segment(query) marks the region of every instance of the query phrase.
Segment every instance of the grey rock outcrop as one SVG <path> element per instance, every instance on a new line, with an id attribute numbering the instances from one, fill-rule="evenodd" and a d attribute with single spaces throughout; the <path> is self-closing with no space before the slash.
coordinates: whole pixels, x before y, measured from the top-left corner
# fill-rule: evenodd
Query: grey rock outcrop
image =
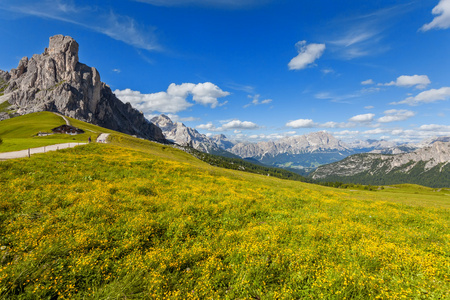
<path id="1" fill-rule="evenodd" d="M 74 118 L 107 128 L 155 141 L 166 142 L 161 130 L 146 119 L 143 114 L 135 109 L 128 103 L 124 104 L 114 95 L 109 87 L 101 81 L 99 72 L 95 69 L 79 62 L 78 53 L 79 44 L 70 36 L 57 35 L 50 38 L 49 45 L 42 54 L 35 54 L 29 59 L 25 57 L 21 59 L 17 68 L 8 72 L 1 72 L 0 76 L 6 83 L 3 93 L 0 97 L 0 104 L 7 100 L 19 115 L 40 111 L 54 111 L 66 116 Z"/>
<path id="2" fill-rule="evenodd" d="M 228 151 L 229 150 L 236 144 L 228 139 L 225 135 L 221 134 L 210 137 L 212 138 L 210 139 L 217 144 L 217 146 L 223 149 Z"/>
<path id="3" fill-rule="evenodd" d="M 152 118 L 151 122 L 158 126 L 162 131 L 166 139 L 179 145 L 184 146 L 189 146 L 199 151 L 208 153 L 212 153 L 221 152 L 221 148 L 212 140 L 205 135 L 200 133 L 196 130 L 192 128 L 186 126 L 180 122 L 174 122 L 166 115 L 162 114 L 162 115 Z"/>

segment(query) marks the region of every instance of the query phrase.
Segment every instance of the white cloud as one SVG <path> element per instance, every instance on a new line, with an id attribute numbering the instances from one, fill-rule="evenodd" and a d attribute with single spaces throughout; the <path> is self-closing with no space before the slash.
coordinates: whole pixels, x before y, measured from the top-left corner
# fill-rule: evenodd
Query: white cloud
<path id="1" fill-rule="evenodd" d="M 399 121 L 403 121 L 412 117 L 415 116 L 415 112 L 414 112 L 407 110 L 400 110 L 392 109 L 384 112 L 385 116 L 382 117 L 377 120 L 380 123 L 386 123 Z"/>
<path id="2" fill-rule="evenodd" d="M 300 119 L 296 120 L 290 121 L 285 124 L 286 127 L 290 127 L 295 129 L 302 128 L 343 128 L 354 127 L 355 123 L 338 122 L 330 121 L 323 123 L 317 123 L 310 119 Z"/>
<path id="3" fill-rule="evenodd" d="M 432 138 L 438 136 L 450 136 L 450 126 L 431 124 L 427 125 L 423 125 L 418 128 L 405 130 L 401 129 L 393 130 L 391 134 L 401 137 L 401 140 L 405 141 L 414 141 L 418 142 L 422 139 L 427 139 Z"/>
<path id="4" fill-rule="evenodd" d="M 329 100 L 333 102 L 340 103 L 351 103 L 347 100 L 358 97 L 361 95 L 361 92 L 357 92 L 353 94 L 339 95 L 335 95 L 329 92 L 320 92 L 314 95 L 314 97 L 318 99 Z"/>
<path id="5" fill-rule="evenodd" d="M 428 124 L 426 125 L 421 125 L 419 128 L 419 130 L 428 131 L 439 132 L 446 132 L 450 133 L 450 126 L 448 125 L 429 124 Z"/>
<path id="6" fill-rule="evenodd" d="M 134 91 L 130 89 L 126 89 L 124 90 L 115 90 L 114 92 L 118 98 L 124 102 L 129 102 L 132 106 L 141 111 L 145 113 L 149 112 L 156 111 L 164 113 L 176 113 L 185 110 L 193 105 L 193 104 L 186 101 L 186 97 L 180 96 L 171 95 L 166 92 L 162 92 L 149 94 L 142 94 L 138 91 Z"/>
<path id="7" fill-rule="evenodd" d="M 354 123 L 336 122 L 330 121 L 322 124 L 318 124 L 318 127 L 325 128 L 345 128 L 354 127 L 355 125 Z"/>
<path id="8" fill-rule="evenodd" d="M 121 41 L 138 48 L 149 50 L 159 50 L 160 47 L 156 41 L 156 36 L 154 33 L 155 28 L 142 28 L 133 18 L 116 14 L 111 11 L 107 14 L 94 17 L 96 22 L 88 27 L 102 33 L 114 39 Z"/>
<path id="9" fill-rule="evenodd" d="M 367 79 L 369 80 L 362 81 L 361 84 L 364 85 L 371 85 L 375 83 L 372 79 Z"/>
<path id="10" fill-rule="evenodd" d="M 401 101 L 397 102 L 393 102 L 390 104 L 407 104 L 413 106 L 418 105 L 424 103 L 432 103 L 434 102 L 448 100 L 450 97 L 450 87 L 443 87 L 439 89 L 432 89 L 422 92 L 417 95 L 413 97 L 409 97 Z"/>
<path id="11" fill-rule="evenodd" d="M 316 43 L 307 44 L 305 40 L 296 43 L 297 50 L 299 54 L 289 62 L 288 66 L 290 70 L 298 70 L 303 69 L 314 63 L 315 60 L 321 57 L 326 47 L 325 44 L 314 44 Z"/>
<path id="12" fill-rule="evenodd" d="M 200 119 L 201 118 L 194 117 L 181 117 L 176 120 L 178 121 L 184 122 L 188 122 L 199 121 Z"/>
<path id="13" fill-rule="evenodd" d="M 104 34 L 112 38 L 141 49 L 152 50 L 161 50 L 160 45 L 156 42 L 155 28 L 143 26 L 130 17 L 117 14 L 111 10 L 107 10 L 101 7 L 91 6 L 75 6 L 73 1 L 69 1 L 61 0 L 56 2 L 48 0 L 40 1 L 16 0 L 12 4 L 4 5 L 2 9 L 24 15 L 47 19 L 51 19 L 73 24 Z"/>
<path id="14" fill-rule="evenodd" d="M 193 100 L 198 103 L 205 105 L 211 105 L 212 109 L 219 105 L 217 98 L 225 97 L 231 94 L 225 91 L 222 91 L 219 87 L 215 85 L 210 82 L 204 82 L 206 83 L 201 83 L 194 85 L 191 91 L 189 91 L 193 96 Z"/>
<path id="15" fill-rule="evenodd" d="M 373 106 L 366 106 L 363 108 L 368 109 L 372 109 L 375 107 Z"/>
<path id="16" fill-rule="evenodd" d="M 237 129 L 243 130 L 256 129 L 260 127 L 256 124 L 252 122 L 248 121 L 232 120 L 234 121 L 231 121 L 222 125 L 223 130 Z"/>
<path id="17" fill-rule="evenodd" d="M 345 59 L 352 59 L 369 55 L 373 53 L 385 51 L 384 49 L 377 45 L 381 38 L 380 33 L 379 25 L 368 17 L 359 18 L 354 24 L 349 24 L 340 32 L 336 34 L 340 36 L 333 39 L 328 42 L 331 46 L 331 50 L 337 52 Z"/>
<path id="18" fill-rule="evenodd" d="M 331 128 L 337 128 L 341 127 L 341 123 L 336 122 L 332 121 L 328 121 L 328 122 L 322 124 L 318 124 L 317 123 L 318 127 Z"/>
<path id="19" fill-rule="evenodd" d="M 116 73 L 121 73 L 121 70 L 116 68 L 116 69 L 111 70 Z"/>
<path id="20" fill-rule="evenodd" d="M 362 132 L 364 134 L 382 134 L 390 132 L 390 130 L 389 129 L 377 128 L 375 129 L 373 129 Z"/>
<path id="21" fill-rule="evenodd" d="M 185 110 L 194 104 L 187 101 L 187 97 L 191 94 L 193 100 L 197 103 L 214 108 L 219 105 L 217 98 L 228 96 L 229 93 L 221 90 L 219 87 L 209 82 L 196 84 L 190 83 L 184 83 L 180 85 L 174 84 L 175 83 L 170 84 L 166 92 L 162 92 L 147 94 L 142 94 L 138 91 L 132 91 L 131 89 L 119 90 L 115 90 L 114 92 L 118 98 L 125 102 L 129 102 L 136 108 L 146 113 L 153 111 L 157 111 L 163 113 L 176 113 Z"/>
<path id="22" fill-rule="evenodd" d="M 361 97 L 369 93 L 375 93 L 380 91 L 380 88 L 374 87 L 371 87 L 367 88 L 363 88 L 352 93 L 340 95 L 336 95 L 332 93 L 328 92 L 320 92 L 315 94 L 314 97 L 318 99 L 323 99 L 338 103 L 345 103 L 350 104 L 352 99 Z"/>
<path id="23" fill-rule="evenodd" d="M 359 131 L 355 131 L 343 130 L 344 131 L 335 132 L 334 134 L 349 136 L 353 136 L 358 134 L 360 133 Z"/>
<path id="24" fill-rule="evenodd" d="M 232 82 L 231 83 L 227 83 L 225 86 L 229 88 L 234 90 L 243 91 L 247 93 L 253 93 L 256 87 L 249 85 L 240 84 Z"/>
<path id="25" fill-rule="evenodd" d="M 261 101 L 259 100 L 260 96 L 259 94 L 253 95 L 255 96 L 248 95 L 248 98 L 252 98 L 253 99 L 251 103 L 245 105 L 242 107 L 246 108 L 252 105 L 255 105 L 268 104 L 272 102 L 272 99 L 266 99 Z"/>
<path id="26" fill-rule="evenodd" d="M 168 113 L 167 116 L 174 122 L 183 122 L 196 121 L 200 120 L 200 118 L 192 117 L 181 117 L 177 115 Z M 150 120 L 152 118 L 148 118 L 148 117 L 146 118 Z M 157 116 L 159 115 L 154 115 Z"/>
<path id="27" fill-rule="evenodd" d="M 291 121 L 287 123 L 286 124 L 285 126 L 293 128 L 309 128 L 316 127 L 318 124 L 314 122 L 310 119 L 299 119 L 297 120 Z"/>
<path id="28" fill-rule="evenodd" d="M 248 136 L 247 138 L 253 140 L 253 142 L 264 141 L 271 141 L 296 135 L 296 133 L 295 131 L 291 131 L 289 132 L 280 133 L 262 134 L 256 134 Z"/>
<path id="29" fill-rule="evenodd" d="M 370 113 L 366 114 L 362 114 L 354 116 L 349 119 L 350 122 L 355 122 L 362 123 L 371 122 L 373 119 L 375 115 L 376 114 Z"/>
<path id="30" fill-rule="evenodd" d="M 450 0 L 440 0 L 440 2 L 433 8 L 432 13 L 433 15 L 437 15 L 430 23 L 426 24 L 423 25 L 420 30 L 425 31 L 427 31 L 431 29 L 445 29 L 450 28 Z"/>
<path id="31" fill-rule="evenodd" d="M 335 71 L 334 70 L 330 68 L 325 68 L 327 69 L 322 69 L 322 72 L 325 74 L 335 73 Z"/>
<path id="32" fill-rule="evenodd" d="M 200 129 L 202 129 L 210 131 L 219 131 L 221 130 L 217 130 L 217 128 L 210 122 L 206 124 L 203 124 L 199 125 L 195 128 Z"/>
<path id="33" fill-rule="evenodd" d="M 402 75 L 397 78 L 396 81 L 392 81 L 388 83 L 387 83 L 383 85 L 389 86 L 410 87 L 414 86 L 419 89 L 425 89 L 427 85 L 431 83 L 427 75 L 414 75 L 410 76 L 406 75 Z"/>
<path id="34" fill-rule="evenodd" d="M 222 126 L 218 127 L 217 127 L 211 122 L 204 124 L 199 125 L 195 128 L 200 129 L 202 129 L 215 132 L 233 130 L 237 131 L 244 130 L 249 130 L 258 129 L 259 127 L 258 125 L 252 122 L 248 121 L 241 121 L 236 119 L 229 121 L 223 122 Z"/>
<path id="35" fill-rule="evenodd" d="M 328 33 L 327 46 L 331 53 L 335 53 L 344 59 L 353 59 L 365 56 L 380 54 L 389 50 L 391 47 L 383 42 L 387 32 L 394 23 L 399 19 L 399 15 L 406 13 L 410 4 L 406 3 L 393 6 L 390 5 L 377 11 L 372 11 L 366 14 L 353 14 L 342 16 L 330 21 L 326 29 Z"/>

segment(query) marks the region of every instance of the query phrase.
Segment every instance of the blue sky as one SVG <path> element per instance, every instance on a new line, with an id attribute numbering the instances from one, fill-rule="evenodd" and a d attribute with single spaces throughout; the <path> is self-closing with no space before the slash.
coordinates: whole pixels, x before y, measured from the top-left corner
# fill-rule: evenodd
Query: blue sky
<path id="1" fill-rule="evenodd" d="M 400 141 L 418 141 L 435 135 L 450 135 L 450 0 L 399 1 L 395 0 L 362 1 L 358 0 L 339 1 L 327 0 L 306 1 L 296 0 L 184 0 L 61 1 L 0 0 L 1 37 L 0 48 L 0 69 L 9 70 L 16 67 L 21 57 L 43 52 L 50 36 L 57 34 L 72 36 L 80 44 L 79 61 L 99 70 L 102 81 L 106 82 L 119 98 L 144 112 L 149 117 L 163 113 L 206 134 L 223 133 L 231 138 L 250 141 L 256 141 L 325 130 L 346 141 L 367 138 Z"/>

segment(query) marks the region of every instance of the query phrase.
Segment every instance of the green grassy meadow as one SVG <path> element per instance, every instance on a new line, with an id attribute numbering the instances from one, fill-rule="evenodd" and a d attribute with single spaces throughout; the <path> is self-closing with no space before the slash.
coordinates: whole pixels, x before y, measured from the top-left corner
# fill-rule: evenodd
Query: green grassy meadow
<path id="1" fill-rule="evenodd" d="M 40 112 L 0 121 L 0 137 L 4 141 L 0 146 L 0 152 L 5 152 L 14 151 L 63 143 L 75 142 L 87 142 L 89 137 L 95 138 L 103 132 L 107 133 L 113 131 L 105 129 L 70 118 L 68 118 L 72 125 L 76 127 L 81 125 L 85 131 L 85 134 L 75 135 L 58 134 L 40 137 L 36 136 L 39 132 L 51 132 L 51 129 L 59 126 L 65 124 L 64 119 L 50 112 Z"/>
<path id="2" fill-rule="evenodd" d="M 20 159 L 0 162 L 0 298 L 7 299 L 450 299 L 450 190 L 425 188 L 413 185 L 399 185 L 373 191 L 344 190 L 213 167 L 175 148 L 112 132 L 110 144 L 90 144 Z M 76 127 L 90 126 L 80 122 Z"/>

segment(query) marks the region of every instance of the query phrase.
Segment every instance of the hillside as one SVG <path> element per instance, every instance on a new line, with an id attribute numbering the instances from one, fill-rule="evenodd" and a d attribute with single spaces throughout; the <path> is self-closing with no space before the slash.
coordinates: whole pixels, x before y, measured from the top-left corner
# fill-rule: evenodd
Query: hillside
<path id="1" fill-rule="evenodd" d="M 312 179 L 323 181 L 337 181 L 349 183 L 380 185 L 406 183 L 412 183 L 434 187 L 450 187 L 450 142 L 444 142 L 436 141 L 429 146 L 412 152 L 393 155 L 373 154 L 361 154 L 353 155 L 333 164 L 321 166 L 311 174 Z"/>
<path id="2" fill-rule="evenodd" d="M 38 132 L 51 133 L 51 129 L 59 126 L 65 124 L 65 120 L 61 117 L 53 113 L 44 111 L 29 114 L 0 121 L 0 137 L 4 141 L 0 146 L 0 152 L 5 152 L 21 150 L 31 148 L 70 142 L 74 141 L 87 142 L 89 137 L 94 139 L 101 133 L 114 133 L 118 135 L 122 135 L 121 133 L 94 125 L 77 120 L 72 118 L 66 117 L 73 126 L 83 129 L 85 133 L 76 135 L 58 134 L 43 136 L 37 136 Z"/>
<path id="3" fill-rule="evenodd" d="M 150 299 L 195 299 L 217 298 L 226 299 L 289 299 L 298 298 L 356 299 L 389 298 L 444 299 L 450 296 L 448 269 L 450 264 L 449 207 L 449 189 L 432 189 L 415 186 L 391 186 L 379 191 L 345 191 L 210 166 L 188 154 L 175 148 L 120 134 L 111 133 L 111 144 L 92 144 L 0 163 L 0 246 L 1 252 L 0 297 L 7 299 L 48 299 L 57 298 L 84 299 Z"/>

